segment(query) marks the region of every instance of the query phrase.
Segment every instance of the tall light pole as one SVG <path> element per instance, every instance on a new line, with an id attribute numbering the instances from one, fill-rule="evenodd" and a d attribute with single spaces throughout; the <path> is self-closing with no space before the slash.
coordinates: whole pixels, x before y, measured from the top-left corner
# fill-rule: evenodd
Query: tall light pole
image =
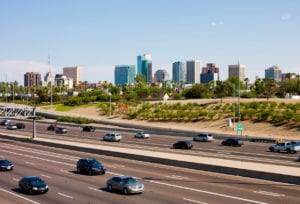
<path id="1" fill-rule="evenodd" d="M 110 102 L 109 115 L 111 118 L 111 104 L 112 106 L 111 101 L 111 90 L 109 89 Z"/>
<path id="2" fill-rule="evenodd" d="M 238 122 L 240 125 L 240 65 L 238 62 Z"/>

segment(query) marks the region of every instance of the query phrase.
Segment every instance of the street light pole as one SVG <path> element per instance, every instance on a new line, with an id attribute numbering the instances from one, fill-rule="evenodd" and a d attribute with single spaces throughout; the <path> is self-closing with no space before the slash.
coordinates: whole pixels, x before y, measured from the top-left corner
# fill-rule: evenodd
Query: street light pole
<path id="1" fill-rule="evenodd" d="M 111 118 L 111 104 L 112 106 L 111 101 L 111 91 L 109 91 L 110 100 L 110 104 L 109 115 Z"/>

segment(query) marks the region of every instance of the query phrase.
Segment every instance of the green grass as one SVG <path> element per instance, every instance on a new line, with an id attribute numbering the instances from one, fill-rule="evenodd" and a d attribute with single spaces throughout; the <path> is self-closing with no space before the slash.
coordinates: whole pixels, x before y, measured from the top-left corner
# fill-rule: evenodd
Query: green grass
<path id="1" fill-rule="evenodd" d="M 62 104 L 55 105 L 49 106 L 40 107 L 47 110 L 54 109 L 56 111 L 66 112 L 67 111 L 73 110 L 79 108 L 97 107 L 100 105 L 96 103 L 92 103 L 94 104 L 88 104 L 77 106 L 66 106 Z"/>

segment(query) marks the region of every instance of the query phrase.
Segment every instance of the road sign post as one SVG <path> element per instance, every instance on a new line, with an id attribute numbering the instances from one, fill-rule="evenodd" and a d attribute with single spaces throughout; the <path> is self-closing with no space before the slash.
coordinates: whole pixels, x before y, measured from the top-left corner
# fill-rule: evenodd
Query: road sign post
<path id="1" fill-rule="evenodd" d="M 238 123 L 237 126 L 237 133 L 241 132 L 241 136 L 242 135 L 243 127 L 241 123 Z"/>

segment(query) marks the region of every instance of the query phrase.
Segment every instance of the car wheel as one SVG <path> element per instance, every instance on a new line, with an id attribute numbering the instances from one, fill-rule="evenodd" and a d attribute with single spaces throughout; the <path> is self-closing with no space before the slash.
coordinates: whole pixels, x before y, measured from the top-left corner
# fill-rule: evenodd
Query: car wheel
<path id="1" fill-rule="evenodd" d="M 273 152 L 275 151 L 273 147 L 270 147 L 270 151 Z"/>
<path id="2" fill-rule="evenodd" d="M 92 171 L 91 168 L 88 172 L 89 175 L 92 175 Z"/>
<path id="3" fill-rule="evenodd" d="M 79 168 L 77 168 L 77 173 L 80 174 L 81 172 Z"/>
<path id="4" fill-rule="evenodd" d="M 287 149 L 287 153 L 290 153 L 288 154 L 292 153 L 291 149 Z"/>
<path id="5" fill-rule="evenodd" d="M 128 189 L 126 188 L 125 189 L 124 187 L 123 192 L 126 196 L 128 193 Z"/>
<path id="6" fill-rule="evenodd" d="M 110 184 L 108 185 L 107 186 L 108 191 L 112 192 L 112 187 Z"/>
<path id="7" fill-rule="evenodd" d="M 33 194 L 33 190 L 30 188 L 28 191 L 29 194 Z"/>

